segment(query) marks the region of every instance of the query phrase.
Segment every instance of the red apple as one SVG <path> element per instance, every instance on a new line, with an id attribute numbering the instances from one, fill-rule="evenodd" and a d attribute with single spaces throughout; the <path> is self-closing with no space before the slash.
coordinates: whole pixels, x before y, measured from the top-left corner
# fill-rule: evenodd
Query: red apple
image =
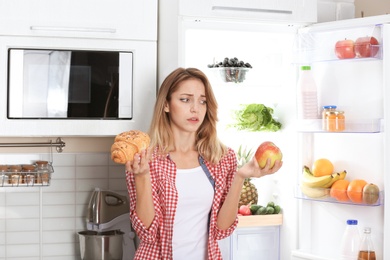
<path id="1" fill-rule="evenodd" d="M 355 42 L 355 52 L 357 57 L 374 57 L 378 52 L 379 48 L 379 44 L 378 40 L 374 37 L 367 36 L 369 37 L 362 37 L 358 38 Z"/>
<path id="2" fill-rule="evenodd" d="M 336 56 L 340 59 L 345 59 L 354 58 L 355 56 L 354 45 L 354 41 L 349 39 L 344 39 L 346 40 L 337 41 L 335 45 L 335 52 Z"/>
<path id="3" fill-rule="evenodd" d="M 244 216 L 250 215 L 252 214 L 250 210 L 250 207 L 246 205 L 242 205 L 242 207 L 241 205 L 238 211 L 238 214 L 240 214 Z"/>
<path id="4" fill-rule="evenodd" d="M 261 144 L 257 149 L 255 155 L 256 160 L 261 168 L 264 168 L 267 162 L 268 157 L 269 158 L 271 159 L 270 165 L 271 169 L 274 165 L 276 160 L 280 160 L 281 161 L 283 156 L 281 151 L 273 142 L 267 141 Z"/>

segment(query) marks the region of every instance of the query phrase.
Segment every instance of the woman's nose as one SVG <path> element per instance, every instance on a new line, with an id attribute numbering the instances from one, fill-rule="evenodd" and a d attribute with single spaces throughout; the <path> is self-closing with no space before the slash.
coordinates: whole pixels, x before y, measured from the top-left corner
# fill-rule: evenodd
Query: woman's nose
<path id="1" fill-rule="evenodd" d="M 193 112 L 197 112 L 198 110 L 197 104 L 195 103 L 194 102 L 191 106 L 191 107 L 190 111 Z"/>

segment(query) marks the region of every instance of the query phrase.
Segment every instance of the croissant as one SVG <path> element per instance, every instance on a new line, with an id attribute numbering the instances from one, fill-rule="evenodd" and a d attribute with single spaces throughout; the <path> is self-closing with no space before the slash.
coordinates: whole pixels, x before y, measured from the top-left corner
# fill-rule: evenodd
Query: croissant
<path id="1" fill-rule="evenodd" d="M 111 147 L 111 159 L 117 163 L 124 164 L 128 161 L 132 162 L 135 154 L 141 152 L 141 150 L 148 148 L 150 143 L 150 139 L 149 135 L 141 131 L 137 130 L 129 130 L 131 131 L 124 132 L 119 134 L 115 137 L 113 145 Z"/>

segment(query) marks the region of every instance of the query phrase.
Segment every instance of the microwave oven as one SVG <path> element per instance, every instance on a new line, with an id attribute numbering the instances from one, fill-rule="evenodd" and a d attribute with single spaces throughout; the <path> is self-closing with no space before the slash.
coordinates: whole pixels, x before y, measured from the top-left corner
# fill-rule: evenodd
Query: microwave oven
<path id="1" fill-rule="evenodd" d="M 42 37 L 26 36 L 0 36 L 0 54 L 3 58 L 0 62 L 0 73 L 5 76 L 0 81 L 0 95 L 4 99 L 0 104 L 0 136 L 113 136 L 121 132 L 132 129 L 147 130 L 151 120 L 157 89 L 157 41 L 125 40 L 119 39 Z"/>
<path id="2" fill-rule="evenodd" d="M 133 53 L 120 51 L 45 49 L 9 48 L 8 53 L 8 100 L 7 115 L 8 119 L 82 119 L 86 120 L 103 119 L 113 120 L 122 119 L 132 119 L 132 95 Z"/>

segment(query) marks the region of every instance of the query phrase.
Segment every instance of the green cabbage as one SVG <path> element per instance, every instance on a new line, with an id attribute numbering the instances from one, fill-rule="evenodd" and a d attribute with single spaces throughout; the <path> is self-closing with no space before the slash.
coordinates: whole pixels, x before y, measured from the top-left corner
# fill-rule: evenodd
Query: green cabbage
<path id="1" fill-rule="evenodd" d="M 268 131 L 275 132 L 281 129 L 282 124 L 273 118 L 272 114 L 274 113 L 273 109 L 266 106 L 262 104 L 257 104 L 253 103 L 255 104 L 242 105 L 242 109 L 234 111 L 234 115 L 233 116 L 236 122 L 231 125 L 239 130 L 258 131 Z"/>

